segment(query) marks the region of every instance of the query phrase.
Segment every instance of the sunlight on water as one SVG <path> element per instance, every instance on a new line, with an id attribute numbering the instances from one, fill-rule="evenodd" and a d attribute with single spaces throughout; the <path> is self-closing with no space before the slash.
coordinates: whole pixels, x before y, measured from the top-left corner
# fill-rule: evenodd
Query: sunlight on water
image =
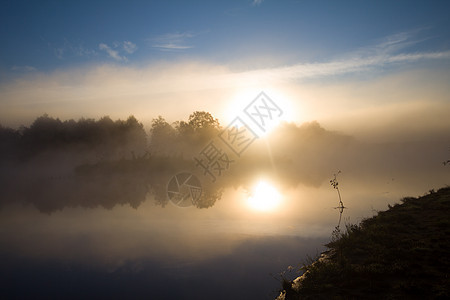
<path id="1" fill-rule="evenodd" d="M 272 211 L 280 205 L 282 198 L 280 194 L 277 189 L 266 181 L 259 181 L 257 185 L 255 186 L 251 195 L 247 200 L 248 206 L 254 210 L 266 212 Z"/>

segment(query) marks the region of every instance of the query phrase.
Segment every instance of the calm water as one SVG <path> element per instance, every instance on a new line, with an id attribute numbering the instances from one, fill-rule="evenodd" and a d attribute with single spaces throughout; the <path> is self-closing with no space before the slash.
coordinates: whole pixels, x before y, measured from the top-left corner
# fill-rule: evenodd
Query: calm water
<path id="1" fill-rule="evenodd" d="M 192 171 L 192 160 L 122 160 L 111 163 L 84 164 L 79 169 L 80 161 L 48 155 L 22 165 L 3 163 L 0 176 L 2 194 L 0 203 L 1 289 L 2 297 L 99 298 L 194 299 L 272 299 L 278 294 L 280 274 L 290 266 L 299 266 L 309 256 L 313 257 L 323 250 L 339 220 L 338 195 L 329 182 L 337 170 L 343 170 L 338 176 L 340 190 L 345 207 L 341 225 L 358 222 L 406 196 L 418 196 L 448 184 L 449 170 L 440 163 L 447 155 L 447 148 L 430 145 L 369 145 L 343 140 L 336 147 L 335 138 L 315 141 L 314 148 L 304 133 L 305 142 L 291 145 L 285 136 L 268 152 L 273 159 L 258 157 L 267 147 L 263 144 L 251 149 L 222 180 L 210 184 L 198 169 L 196 175 L 202 183 L 203 193 L 198 205 L 204 208 L 175 206 L 168 198 L 167 189 L 170 178 L 179 171 Z M 264 213 L 248 206 L 248 198 L 255 194 L 252 188 L 262 178 L 282 195 L 279 205 Z M 335 145 L 334 149 L 322 148 L 324 144 Z M 286 277 L 293 278 L 299 274 L 291 273 Z"/>
<path id="2" fill-rule="evenodd" d="M 193 207 L 181 208 L 169 203 L 164 207 L 157 205 L 150 194 L 136 209 L 127 204 L 118 204 L 109 210 L 101 206 L 96 208 L 67 207 L 49 212 L 40 211 L 30 204 L 7 204 L 0 212 L 0 231 L 2 263 L 1 274 L 3 295 L 26 297 L 43 296 L 72 298 L 93 297 L 171 299 L 273 299 L 280 286 L 276 279 L 289 265 L 298 266 L 309 256 L 314 256 L 322 251 L 339 219 L 339 212 L 334 208 L 338 203 L 337 193 L 327 183 L 319 187 L 301 187 L 283 190 L 282 202 L 278 208 L 269 212 L 256 212 L 247 205 L 248 192 L 241 188 L 228 188 L 214 206 L 207 209 L 200 209 Z M 343 215 L 343 223 L 356 222 L 397 201 L 402 193 L 401 185 L 396 189 L 349 189 L 357 183 L 342 179 L 341 191 L 346 208 Z M 294 277 L 297 273 L 289 273 L 287 277 Z"/>

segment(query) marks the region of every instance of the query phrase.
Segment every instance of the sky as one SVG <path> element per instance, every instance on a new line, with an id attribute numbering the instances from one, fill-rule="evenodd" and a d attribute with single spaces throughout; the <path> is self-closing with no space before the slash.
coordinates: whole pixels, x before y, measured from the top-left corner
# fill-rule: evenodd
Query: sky
<path id="1" fill-rule="evenodd" d="M 449 109 L 450 21 L 447 14 L 450 4 L 446 1 L 329 1 L 259 0 L 229 1 L 86 1 L 68 2 L 50 1 L 3 1 L 0 16 L 0 124 L 16 127 L 30 124 L 36 117 L 45 113 L 62 119 L 109 116 L 123 119 L 133 114 L 146 125 L 160 114 L 170 121 L 185 119 L 194 110 L 208 110 L 223 123 L 230 122 L 261 90 L 284 106 L 286 120 L 301 123 L 316 120 L 325 125 L 354 134 L 360 133 L 352 124 L 359 122 L 363 131 L 383 132 L 380 115 L 391 125 L 397 119 L 407 119 L 420 113 L 427 121 Z M 449 122 L 424 122 L 418 126 L 432 127 L 437 130 L 448 128 Z M 367 124 L 367 117 L 374 121 Z"/>
<path id="2" fill-rule="evenodd" d="M 397 40 L 402 39 L 403 47 L 408 49 L 407 53 L 444 51 L 448 48 L 449 24 L 446 12 L 448 5 L 445 1 L 364 1 L 347 1 L 341 4 L 330 1 L 251 1 L 241 0 L 237 1 L 125 1 L 79 1 L 71 3 L 64 3 L 57 1 L 4 1 L 1 16 L 2 27 L 1 36 L 3 44 L 1 64 L 4 72 L 25 70 L 50 71 L 81 64 L 118 63 L 135 66 L 160 60 L 178 60 L 183 59 L 202 60 L 222 64 L 229 64 L 244 68 L 238 61 L 249 61 L 247 67 L 264 67 L 264 59 L 272 60 L 271 56 L 279 57 L 271 63 L 276 65 L 328 61 L 332 58 L 376 43 L 395 48 Z M 408 41 L 405 33 L 415 36 Z"/>
<path id="3" fill-rule="evenodd" d="M 371 216 L 407 195 L 417 196 L 432 188 L 448 185 L 448 168 L 441 163 L 450 158 L 450 1 L 381 0 L 375 1 L 252 0 L 132 1 L 44 1 L 2 0 L 0 6 L 0 125 L 13 127 L 28 126 L 38 117 L 46 113 L 62 120 L 109 116 L 113 119 L 125 119 L 133 115 L 149 129 L 152 119 L 160 115 L 170 122 L 187 119 L 192 112 L 202 110 L 210 112 L 225 126 L 243 113 L 245 107 L 263 90 L 282 110 L 285 131 L 257 141 L 246 157 L 250 159 L 263 152 L 295 159 L 282 175 L 291 180 L 281 189 L 285 203 L 271 213 L 261 214 L 243 205 L 249 191 L 228 189 L 222 200 L 207 210 L 156 207 L 148 200 L 137 210 L 126 205 L 115 205 L 113 209 L 67 207 L 48 216 L 27 205 L 0 210 L 0 238 L 5 246 L 0 250 L 2 257 L 11 257 L 0 277 L 16 278 L 16 290 L 33 293 L 35 289 L 22 287 L 43 285 L 43 289 L 74 290 L 73 282 L 65 278 L 76 278 L 91 296 L 93 284 L 129 278 L 128 286 L 135 287 L 135 272 L 144 280 L 136 292 L 193 292 L 204 291 L 206 281 L 210 289 L 241 291 L 253 283 L 257 290 L 278 285 L 268 274 L 295 263 L 305 255 L 319 251 L 338 221 L 336 192 L 327 184 L 333 173 L 342 170 L 339 180 L 346 209 L 343 221 L 354 223 Z M 43 174 L 55 167 L 65 167 L 55 156 L 49 164 L 37 161 L 24 169 Z M 2 178 L 12 178 L 23 169 L 0 169 Z M 92 273 L 92 260 L 105 268 L 104 274 Z M 191 281 L 185 281 L 190 273 L 202 274 Z M 63 263 L 55 265 L 47 262 L 52 259 Z M 144 265 L 145 258 L 156 265 Z M 23 272 L 38 275 L 25 278 Z M 55 285 L 47 274 L 54 274 Z M 66 260 L 75 262 L 70 269 Z M 86 269 L 78 261 L 86 262 Z"/>

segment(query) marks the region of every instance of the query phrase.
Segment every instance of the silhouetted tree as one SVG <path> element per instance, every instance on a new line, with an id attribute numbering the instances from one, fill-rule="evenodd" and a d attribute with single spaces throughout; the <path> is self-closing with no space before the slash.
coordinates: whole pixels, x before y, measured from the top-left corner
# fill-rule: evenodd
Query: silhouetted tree
<path id="1" fill-rule="evenodd" d="M 143 124 L 138 122 L 138 121 L 132 114 L 126 121 L 124 125 L 124 142 L 127 148 L 125 150 L 127 154 L 129 152 L 142 154 L 146 152 L 147 148 L 147 136 L 144 129 Z"/>
<path id="2" fill-rule="evenodd" d="M 150 148 L 153 153 L 164 153 L 169 154 L 173 152 L 176 146 L 177 132 L 162 116 L 157 116 L 159 118 L 153 119 L 150 131 L 151 136 Z"/>
<path id="3" fill-rule="evenodd" d="M 194 204 L 197 208 L 208 208 L 213 206 L 215 205 L 216 201 L 220 200 L 222 196 L 223 188 L 221 187 L 210 185 L 212 186 L 204 186 L 202 192 L 202 193 L 198 200 L 197 198 Z"/>
<path id="4" fill-rule="evenodd" d="M 107 115 L 99 120 L 81 118 L 78 122 L 71 120 L 62 122 L 45 114 L 34 121 L 30 127 L 21 129 L 20 144 L 20 153 L 22 157 L 29 158 L 45 151 L 64 151 L 68 150 L 90 152 L 92 151 L 105 158 L 117 158 L 119 154 L 131 156 L 131 153 L 141 155 L 147 151 L 147 139 L 145 131 L 142 124 L 138 122 L 134 116 L 130 116 L 126 121 L 120 120 L 112 121 Z"/>
<path id="5" fill-rule="evenodd" d="M 206 142 L 207 142 L 220 133 L 221 127 L 218 120 L 212 116 L 209 112 L 200 111 L 196 111 L 189 116 L 188 122 L 181 121 L 176 123 L 175 126 L 176 130 L 178 131 L 179 139 L 184 142 L 185 146 L 191 149 L 196 149 L 195 153 L 199 150 L 198 147 L 203 147 Z"/>
<path id="6" fill-rule="evenodd" d="M 3 127 L 0 123 L 0 161 L 3 160 L 8 160 L 13 159 L 17 150 L 18 142 L 20 138 L 20 134 L 19 131 L 7 127 Z"/>
<path id="7" fill-rule="evenodd" d="M 200 131 L 203 129 L 207 129 L 211 128 L 216 129 L 220 129 L 220 125 L 218 119 L 213 117 L 209 112 L 201 111 L 196 111 L 190 115 L 189 118 L 188 124 L 195 130 L 193 131 Z"/>

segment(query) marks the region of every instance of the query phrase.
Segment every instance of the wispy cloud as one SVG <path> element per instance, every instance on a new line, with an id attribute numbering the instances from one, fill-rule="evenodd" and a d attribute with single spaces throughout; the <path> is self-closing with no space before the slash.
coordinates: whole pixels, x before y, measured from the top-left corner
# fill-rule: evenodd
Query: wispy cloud
<path id="1" fill-rule="evenodd" d="M 123 48 L 126 52 L 130 54 L 134 53 L 137 49 L 137 48 L 136 44 L 133 43 L 129 41 L 124 41 L 123 44 Z"/>
<path id="2" fill-rule="evenodd" d="M 330 76 L 334 76 L 369 71 L 396 65 L 413 63 L 424 60 L 450 59 L 450 51 L 424 52 L 401 52 L 407 47 L 421 42 L 413 39 L 413 34 L 408 32 L 388 36 L 378 44 L 368 47 L 364 47 L 346 55 L 343 58 L 331 60 L 327 62 L 307 63 L 296 64 L 289 66 L 255 70 L 243 73 L 247 76 L 251 77 L 256 75 L 260 78 L 287 80 L 297 80 Z"/>
<path id="3" fill-rule="evenodd" d="M 109 46 L 107 44 L 101 43 L 99 45 L 99 49 L 107 52 L 108 55 L 112 58 L 118 61 L 125 61 L 128 59 L 124 56 L 120 56 L 118 51 L 113 49 Z"/>
<path id="4" fill-rule="evenodd" d="M 34 67 L 27 65 L 22 66 L 18 66 L 14 65 L 11 69 L 12 71 L 21 72 L 33 72 L 38 70 Z"/>
<path id="5" fill-rule="evenodd" d="M 256 6 L 260 5 L 263 1 L 264 0 L 253 0 L 252 3 L 252 5 Z"/>
<path id="6" fill-rule="evenodd" d="M 74 56 L 79 57 L 88 57 L 93 56 L 97 54 L 95 50 L 87 48 L 81 43 L 72 43 L 65 39 L 63 44 L 53 49 L 56 57 L 59 59 L 65 59 L 68 57 L 72 57 Z"/>
<path id="7" fill-rule="evenodd" d="M 352 56 L 371 56 L 390 55 L 398 53 L 405 50 L 408 47 L 413 46 L 422 42 L 427 39 L 417 39 L 418 34 L 426 28 L 420 28 L 418 29 L 409 31 L 401 32 L 387 36 L 380 40 L 374 45 L 363 47 L 352 52 L 347 55 Z"/>
<path id="8" fill-rule="evenodd" d="M 188 49 L 193 48 L 193 46 L 188 44 L 188 40 L 196 36 L 196 34 L 189 32 L 185 32 L 183 33 L 171 33 L 163 35 L 150 39 L 151 47 L 163 51 L 185 50 Z"/>
<path id="9" fill-rule="evenodd" d="M 302 98 L 306 101 L 314 101 L 309 99 L 321 99 L 321 103 L 309 102 L 313 109 L 304 113 L 305 118 L 320 118 L 328 112 L 322 108 L 326 104 L 337 109 L 353 109 L 348 99 L 357 99 L 363 102 L 373 101 L 372 104 L 388 98 L 395 102 L 402 100 L 407 101 L 429 99 L 448 103 L 448 72 L 440 68 L 436 70 L 436 62 L 449 63 L 450 51 L 420 51 L 412 52 L 410 48 L 392 47 L 392 45 L 408 44 L 411 39 L 389 37 L 374 45 L 360 49 L 345 56 L 320 62 L 306 62 L 276 67 L 255 69 L 248 71 L 237 71 L 224 65 L 194 61 L 155 63 L 137 66 L 121 64 L 109 64 L 86 66 L 75 69 L 60 70 L 50 74 L 37 72 L 26 74 L 19 80 L 0 83 L 0 118 L 6 121 L 14 122 L 14 115 L 23 118 L 32 118 L 45 112 L 67 118 L 75 118 L 79 116 L 92 116 L 95 112 L 117 117 L 129 111 L 135 112 L 137 117 L 151 119 L 156 110 L 168 113 L 171 120 L 176 120 L 199 108 L 223 110 L 222 117 L 226 114 L 224 107 L 237 93 L 270 88 L 290 91 L 292 97 Z M 109 51 L 112 58 L 119 61 L 127 54 L 121 42 L 114 45 L 103 44 L 101 51 Z M 348 89 L 350 98 L 346 94 L 340 98 L 333 87 L 330 87 L 336 78 L 341 78 L 338 89 Z M 370 82 L 375 82 L 372 88 L 361 98 L 361 93 L 354 93 L 363 85 L 367 86 Z M 418 72 L 403 72 L 405 65 Z M 342 99 L 339 108 L 333 104 L 336 99 Z M 363 83 L 359 79 L 361 74 L 366 78 Z M 314 89 L 308 97 L 307 93 L 310 87 Z M 392 80 L 394 74 L 399 76 L 396 80 Z M 404 96 L 399 98 L 398 94 L 403 92 Z M 223 107 L 216 106 L 216 100 Z M 372 79 L 370 74 L 377 74 Z"/>
<path id="10" fill-rule="evenodd" d="M 84 46 L 83 43 L 74 43 L 69 41 L 65 39 L 63 44 L 57 47 L 53 48 L 55 56 L 59 59 L 65 59 L 73 57 L 87 57 L 85 58 L 96 56 L 100 53 L 97 50 L 105 51 L 108 55 L 108 56 L 118 61 L 127 61 L 128 59 L 126 55 L 132 54 L 138 49 L 137 45 L 130 41 L 114 42 L 109 45 L 105 43 L 100 43 L 98 46 L 98 50 L 94 49 Z"/>
<path id="11" fill-rule="evenodd" d="M 117 61 L 128 61 L 128 58 L 120 53 L 125 52 L 128 54 L 133 54 L 137 49 L 137 45 L 129 41 L 124 41 L 122 42 L 115 42 L 110 46 L 104 43 L 100 43 L 99 45 L 99 49 L 105 51 L 108 55 L 110 57 Z"/>
<path id="12" fill-rule="evenodd" d="M 319 63 L 296 64 L 292 66 L 258 70 L 246 72 L 246 76 L 253 76 L 256 72 L 260 78 L 287 80 L 296 80 L 321 77 L 341 75 L 373 70 L 394 64 L 411 63 L 423 60 L 444 59 L 450 59 L 450 51 L 445 51 L 443 52 L 430 52 L 406 54 L 364 57 L 356 57 L 351 59 L 334 61 Z"/>

